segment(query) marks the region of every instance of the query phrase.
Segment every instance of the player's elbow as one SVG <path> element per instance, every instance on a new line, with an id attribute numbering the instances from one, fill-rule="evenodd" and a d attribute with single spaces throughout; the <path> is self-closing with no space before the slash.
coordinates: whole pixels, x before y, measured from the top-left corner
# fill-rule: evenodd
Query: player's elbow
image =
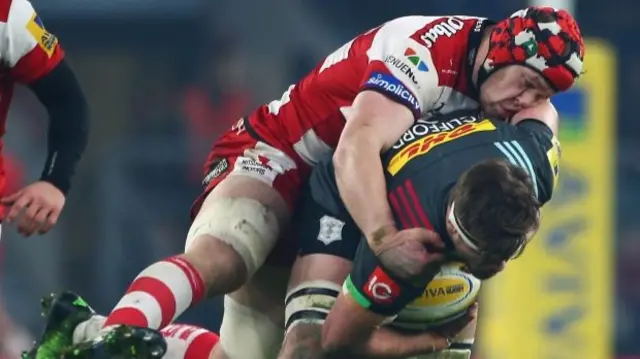
<path id="1" fill-rule="evenodd" d="M 559 115 L 554 105 L 549 101 L 544 101 L 536 106 L 522 110 L 515 114 L 511 119 L 511 123 L 515 125 L 525 120 L 533 119 L 541 122 L 547 125 L 552 131 L 555 136 L 557 137 L 559 120 Z"/>

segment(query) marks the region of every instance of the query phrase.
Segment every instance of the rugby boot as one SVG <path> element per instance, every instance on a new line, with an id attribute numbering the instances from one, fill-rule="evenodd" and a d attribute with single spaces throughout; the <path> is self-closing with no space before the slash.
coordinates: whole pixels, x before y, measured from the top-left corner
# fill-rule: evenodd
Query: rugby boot
<path id="1" fill-rule="evenodd" d="M 165 339 L 160 332 L 149 328 L 121 325 L 113 327 L 101 332 L 97 337 L 90 341 L 83 342 L 65 349 L 58 358 L 61 359 L 151 359 L 162 358 L 166 352 L 167 346 Z"/>
<path id="2" fill-rule="evenodd" d="M 22 359 L 55 359 L 60 358 L 60 354 L 64 348 L 70 347 L 73 343 L 73 333 L 77 325 L 87 320 L 95 314 L 92 308 L 78 295 L 69 291 L 56 294 L 54 293 L 43 298 L 41 302 L 42 315 L 46 318 L 46 323 L 45 328 L 39 340 L 30 351 L 22 353 Z"/>

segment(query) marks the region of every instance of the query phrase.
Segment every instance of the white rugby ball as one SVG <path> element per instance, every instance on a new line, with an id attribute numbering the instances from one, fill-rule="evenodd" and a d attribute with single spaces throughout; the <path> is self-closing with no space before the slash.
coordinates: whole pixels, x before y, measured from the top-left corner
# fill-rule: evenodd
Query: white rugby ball
<path id="1" fill-rule="evenodd" d="M 446 323 L 461 317 L 476 300 L 480 290 L 481 281 L 469 273 L 462 270 L 463 263 L 451 262 L 442 266 L 440 271 L 426 287 L 422 296 L 405 307 L 390 324 L 395 327 L 413 331 L 423 331 Z"/>

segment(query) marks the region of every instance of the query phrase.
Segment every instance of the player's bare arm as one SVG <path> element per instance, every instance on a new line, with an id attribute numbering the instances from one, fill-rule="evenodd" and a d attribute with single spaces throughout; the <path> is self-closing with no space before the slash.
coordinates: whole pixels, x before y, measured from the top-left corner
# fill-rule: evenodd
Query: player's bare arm
<path id="1" fill-rule="evenodd" d="M 421 271 L 425 263 L 415 256 L 422 254 L 420 241 L 428 238 L 431 246 L 442 247 L 437 238 L 432 238 L 433 234 L 421 228 L 415 228 L 398 233 L 386 196 L 386 186 L 380 154 L 390 148 L 414 121 L 414 116 L 408 108 L 375 91 L 364 91 L 356 97 L 353 108 L 344 114 L 347 120 L 333 158 L 338 188 L 345 205 L 364 234 L 373 251 L 380 256 L 382 262 L 393 272 L 404 278 Z"/>
<path id="2" fill-rule="evenodd" d="M 323 325 L 322 340 L 324 352 L 335 354 L 356 354 L 355 350 L 363 351 L 371 348 L 368 344 L 377 328 L 389 320 L 389 316 L 370 310 L 357 302 L 350 292 L 343 290 L 337 299 Z M 399 239 L 403 244 L 399 246 L 397 251 L 389 252 L 394 254 L 390 261 L 398 265 L 399 272 L 394 272 L 395 275 L 418 286 L 423 282 L 428 282 L 439 270 L 445 259 L 443 252 L 443 246 L 438 236 L 431 232 L 434 235 L 414 240 Z M 425 342 L 417 346 L 413 340 L 409 339 L 397 344 L 405 351 L 423 353 L 429 350 L 431 343 Z M 412 230 L 406 230 L 397 233 L 401 235 Z M 347 289 L 351 280 L 347 279 Z"/>
<path id="3" fill-rule="evenodd" d="M 447 349 L 450 345 L 450 338 L 454 337 L 470 323 L 476 318 L 478 305 L 476 304 L 471 307 L 466 315 L 455 321 L 433 331 L 410 334 L 404 334 L 398 331 L 385 327 L 381 327 L 373 331 L 370 337 L 358 351 L 358 353 L 368 358 L 406 358 Z"/>
<path id="4" fill-rule="evenodd" d="M 414 121 L 414 116 L 408 108 L 375 91 L 364 91 L 355 98 L 352 109 L 345 113 L 346 123 L 333 158 L 339 190 L 347 208 L 373 248 L 378 248 L 384 238 L 394 235 L 396 231 L 391 211 L 386 199 L 386 186 L 380 154 L 392 146 Z"/>
<path id="5" fill-rule="evenodd" d="M 323 349 L 326 356 L 340 358 L 345 355 L 358 356 L 370 359 L 379 358 L 392 359 L 396 358 L 401 359 L 443 350 L 449 347 L 451 339 L 477 317 L 477 305 L 472 306 L 466 315 L 455 321 L 433 331 L 423 332 L 412 334 L 406 334 L 387 327 L 378 327 L 387 318 L 368 312 L 349 295 L 340 294 L 322 329 Z M 371 329 L 357 333 L 348 330 L 356 327 L 348 323 L 356 319 L 362 328 L 369 328 Z"/>

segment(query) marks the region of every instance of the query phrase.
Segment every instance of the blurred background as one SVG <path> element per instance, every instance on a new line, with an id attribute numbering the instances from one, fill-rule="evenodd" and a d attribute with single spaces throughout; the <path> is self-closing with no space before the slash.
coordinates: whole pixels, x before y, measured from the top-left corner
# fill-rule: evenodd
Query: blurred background
<path id="1" fill-rule="evenodd" d="M 59 37 L 90 101 L 93 122 L 90 143 L 59 226 L 48 236 L 23 239 L 10 227 L 3 228 L 2 297 L 13 321 L 37 336 L 41 328 L 39 297 L 66 287 L 83 294 L 98 311 L 108 312 L 137 273 L 153 261 L 182 250 L 189 223 L 189 206 L 200 190 L 201 167 L 213 139 L 254 107 L 277 97 L 331 51 L 361 32 L 394 17 L 410 14 L 440 15 L 453 14 L 484 16 L 498 20 L 529 4 L 526 0 L 381 1 L 373 0 L 213 0 L 112 0 L 108 1 L 32 0 L 48 30 Z M 635 215 L 640 212 L 640 124 L 632 104 L 640 90 L 640 43 L 634 35 L 640 28 L 635 20 L 640 11 L 639 0 L 579 0 L 559 4 L 570 8 L 593 46 L 587 45 L 587 72 L 578 88 L 554 100 L 563 117 L 562 143 L 564 152 L 559 193 L 545 214 L 549 219 L 537 245 L 505 279 L 496 279 L 483 303 L 480 356 L 484 359 L 573 358 L 589 359 L 640 358 L 640 227 Z M 18 89 L 10 111 L 6 139 L 11 191 L 39 177 L 45 156 L 47 118 L 36 99 L 26 89 Z M 187 313 L 182 320 L 218 329 L 220 317 L 220 302 L 211 302 Z M 0 345 L 14 345 L 17 331 L 4 312 L 0 317 Z"/>

